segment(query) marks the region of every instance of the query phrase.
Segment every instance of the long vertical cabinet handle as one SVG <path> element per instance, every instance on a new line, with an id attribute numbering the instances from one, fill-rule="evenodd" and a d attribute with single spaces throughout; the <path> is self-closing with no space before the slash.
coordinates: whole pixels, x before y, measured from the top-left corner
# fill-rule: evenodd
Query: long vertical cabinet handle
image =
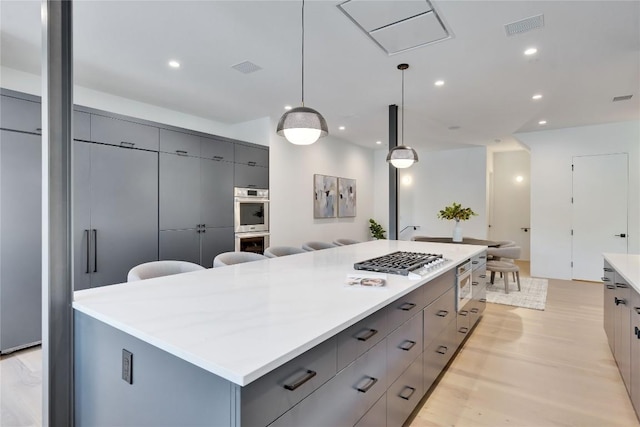
<path id="1" fill-rule="evenodd" d="M 93 235 L 94 256 L 94 267 L 93 271 L 95 274 L 98 270 L 97 269 L 97 229 L 92 229 Z"/>
<path id="2" fill-rule="evenodd" d="M 86 242 L 86 266 L 85 273 L 88 274 L 90 273 L 90 249 L 89 230 L 85 229 L 83 233 L 84 233 L 84 239 Z"/>

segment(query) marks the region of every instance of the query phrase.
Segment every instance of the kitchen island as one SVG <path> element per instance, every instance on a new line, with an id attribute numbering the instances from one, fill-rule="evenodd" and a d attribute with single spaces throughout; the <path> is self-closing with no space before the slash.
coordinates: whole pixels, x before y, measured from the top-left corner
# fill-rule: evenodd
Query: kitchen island
<path id="1" fill-rule="evenodd" d="M 457 327 L 455 308 L 455 267 L 469 260 L 480 261 L 487 247 L 381 240 L 261 261 L 75 292 L 75 415 L 77 425 L 246 425 L 343 425 L 365 424 L 369 415 L 378 425 L 401 424 L 452 356 L 462 339 Z M 449 261 L 442 267 L 415 279 L 388 274 L 386 286 L 379 288 L 353 288 L 345 285 L 347 275 L 354 272 L 353 263 L 400 250 L 443 254 Z M 401 407 L 384 399 L 396 386 Z M 405 379 L 415 382 L 406 386 L 397 382 Z M 126 359 L 124 349 L 133 357 Z"/>

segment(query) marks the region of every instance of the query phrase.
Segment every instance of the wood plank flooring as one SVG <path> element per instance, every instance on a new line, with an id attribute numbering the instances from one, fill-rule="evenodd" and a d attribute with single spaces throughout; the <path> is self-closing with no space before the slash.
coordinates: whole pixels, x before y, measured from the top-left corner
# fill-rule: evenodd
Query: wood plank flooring
<path id="1" fill-rule="evenodd" d="M 541 311 L 489 304 L 482 320 L 423 405 L 407 424 L 414 427 L 441 426 L 530 426 L 534 427 L 557 426 L 613 426 L 640 427 L 608 346 L 602 325 L 602 284 L 554 280 L 550 280 L 546 311 Z M 41 355 L 40 346 L 0 357 L 0 427 L 41 426 Z M 526 265 L 521 271 L 526 275 Z"/>

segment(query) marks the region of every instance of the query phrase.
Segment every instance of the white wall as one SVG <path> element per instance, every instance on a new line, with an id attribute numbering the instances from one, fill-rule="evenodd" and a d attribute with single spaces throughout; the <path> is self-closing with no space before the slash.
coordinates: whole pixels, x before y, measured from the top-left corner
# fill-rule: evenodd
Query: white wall
<path id="1" fill-rule="evenodd" d="M 386 157 L 388 152 L 385 148 L 381 150 L 374 151 L 374 189 L 373 187 L 374 209 L 372 218 L 381 225 L 387 232 L 386 236 L 388 237 L 389 223 L 389 166 L 386 161 Z"/>
<path id="2" fill-rule="evenodd" d="M 521 228 L 530 226 L 530 153 L 524 149 L 519 151 L 499 152 L 493 153 L 493 192 L 492 196 L 493 214 L 489 236 L 491 240 L 514 240 L 522 249 L 520 260 L 530 260 L 530 232 L 524 232 Z M 522 176 L 522 183 L 516 180 L 516 176 Z"/>
<path id="3" fill-rule="evenodd" d="M 628 210 L 629 226 L 629 253 L 640 253 L 640 121 L 627 122 L 516 134 L 517 138 L 531 148 L 531 275 L 536 276 L 563 279 L 571 279 L 571 206 L 572 182 L 571 163 L 574 156 L 629 152 L 629 206 Z"/>
<path id="4" fill-rule="evenodd" d="M 399 236 L 403 240 L 409 239 L 414 235 L 422 235 L 436 237 L 451 237 L 455 222 L 437 219 L 437 215 L 440 210 L 454 202 L 460 203 L 465 207 L 470 207 L 479 215 L 461 223 L 464 237 L 487 238 L 487 151 L 485 147 L 475 147 L 462 149 L 418 153 L 420 161 L 400 173 L 399 208 L 399 224 L 400 230 L 409 225 L 417 225 L 421 227 L 418 231 L 406 230 Z"/>
<path id="5" fill-rule="evenodd" d="M 350 238 L 358 240 L 369 240 L 368 220 L 374 216 L 374 155 L 372 150 L 339 140 L 335 139 L 330 135 L 309 146 L 295 146 L 276 134 L 274 130 L 270 134 L 270 205 L 271 245 L 299 246 L 306 241 L 316 240 L 330 242 L 337 238 Z M 357 193 L 357 203 L 356 218 L 313 219 L 313 174 L 319 174 L 356 179 Z M 277 125 L 273 121 L 272 130 Z"/>

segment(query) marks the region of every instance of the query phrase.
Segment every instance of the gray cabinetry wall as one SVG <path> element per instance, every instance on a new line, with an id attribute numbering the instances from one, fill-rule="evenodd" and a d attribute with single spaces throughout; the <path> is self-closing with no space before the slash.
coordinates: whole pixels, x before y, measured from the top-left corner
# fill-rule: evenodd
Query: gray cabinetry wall
<path id="1" fill-rule="evenodd" d="M 631 302 L 631 384 L 630 391 L 634 408 L 637 414 L 640 414 L 640 293 L 636 292 L 632 289 Z"/>
<path id="2" fill-rule="evenodd" d="M 615 273 L 613 268 L 605 261 L 604 266 L 604 275 L 602 279 L 604 283 L 603 287 L 604 291 L 603 299 L 604 305 L 603 309 L 604 313 L 604 327 L 610 349 L 614 354 L 615 350 L 615 335 L 614 322 L 616 310 L 615 297 L 615 292 L 616 288 L 615 283 Z"/>
<path id="3" fill-rule="evenodd" d="M 269 177 L 268 162 L 269 152 L 267 149 L 240 144 L 235 144 L 235 164 L 234 183 L 235 187 L 262 188 L 268 188 L 269 184 Z"/>
<path id="4" fill-rule="evenodd" d="M 616 287 L 614 299 L 616 305 L 614 319 L 614 329 L 615 333 L 614 344 L 614 355 L 627 390 L 629 391 L 630 387 L 630 360 L 631 342 L 630 338 L 631 326 L 631 312 L 630 307 L 631 303 L 630 299 L 631 295 L 631 291 L 630 287 L 623 277 L 616 273 L 615 285 Z"/>

